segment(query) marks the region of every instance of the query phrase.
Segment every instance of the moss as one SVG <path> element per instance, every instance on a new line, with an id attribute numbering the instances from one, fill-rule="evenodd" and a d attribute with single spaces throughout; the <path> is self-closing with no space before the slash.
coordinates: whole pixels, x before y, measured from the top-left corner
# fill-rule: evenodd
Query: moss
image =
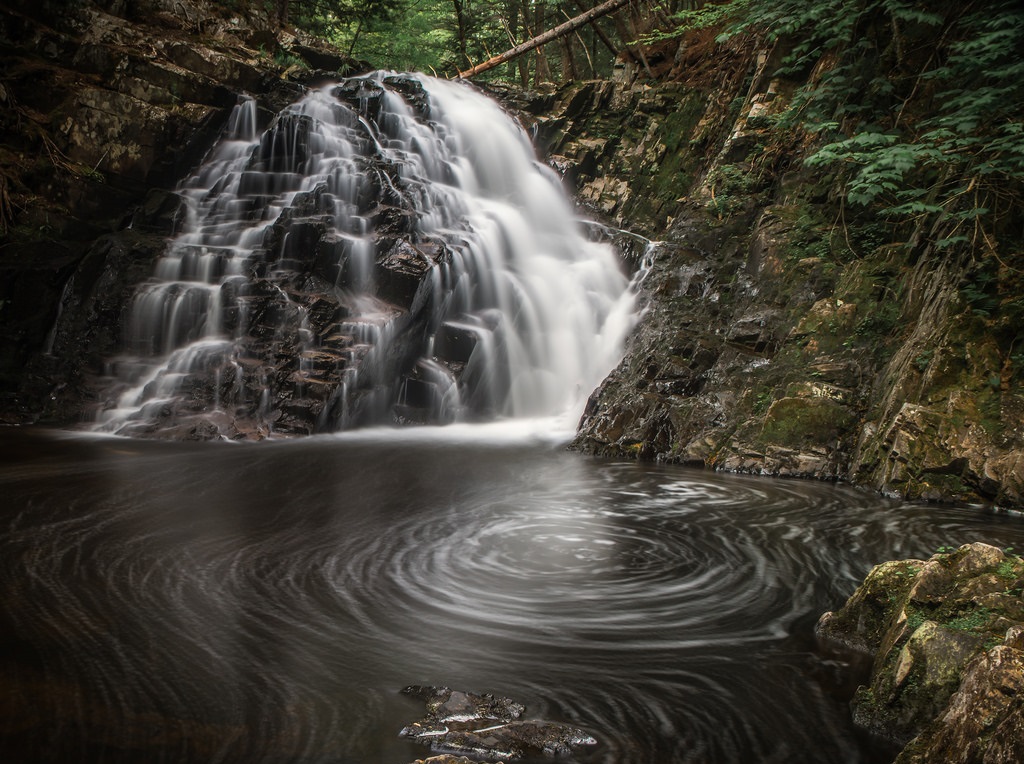
<path id="1" fill-rule="evenodd" d="M 699 161 L 699 154 L 691 150 L 689 143 L 706 107 L 704 96 L 696 91 L 689 91 L 682 96 L 676 110 L 665 117 L 660 132 L 665 150 L 664 155 L 650 165 L 653 174 L 650 185 L 655 197 L 664 202 L 673 202 L 690 190 Z"/>
<path id="2" fill-rule="evenodd" d="M 784 398 L 774 402 L 768 411 L 760 437 L 760 441 L 796 448 L 815 446 L 833 447 L 838 439 L 845 435 L 853 422 L 853 416 L 848 407 L 825 398 Z"/>
<path id="3" fill-rule="evenodd" d="M 966 631 L 977 632 L 986 628 L 993 621 L 993 613 L 989 608 L 983 607 L 979 607 L 974 609 L 963 612 L 957 616 L 944 621 L 943 625 L 948 628 L 960 631 Z"/>

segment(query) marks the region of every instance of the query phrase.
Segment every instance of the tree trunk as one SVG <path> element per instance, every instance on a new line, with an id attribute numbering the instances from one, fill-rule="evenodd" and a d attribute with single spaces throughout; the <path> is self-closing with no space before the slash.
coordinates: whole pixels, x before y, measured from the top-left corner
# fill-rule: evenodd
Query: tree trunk
<path id="1" fill-rule="evenodd" d="M 606 46 L 613 56 L 617 56 L 619 52 L 606 32 L 596 23 L 596 20 L 592 20 L 587 23 L 589 23 L 597 38 Z M 580 0 L 574 0 L 574 4 L 584 13 L 587 9 Z"/>
<path id="2" fill-rule="evenodd" d="M 543 43 L 535 47 L 535 61 L 534 86 L 537 87 L 542 83 L 551 81 L 550 68 Z M 534 30 L 545 29 L 545 23 L 544 12 L 545 6 L 543 2 L 537 1 L 535 4 L 535 11 Z"/>
<path id="3" fill-rule="evenodd" d="M 472 61 L 469 57 L 467 49 L 467 34 L 465 10 L 463 0 L 453 0 L 457 26 L 457 34 L 459 47 L 460 59 L 471 65 Z"/>
<path id="4" fill-rule="evenodd" d="M 525 56 L 519 56 L 518 63 L 521 86 L 525 89 L 529 89 L 530 81 L 530 58 Z M 529 0 L 521 0 L 521 8 L 523 24 L 523 35 L 528 38 L 534 36 L 530 27 L 529 4 Z M 513 48 L 516 44 L 513 40 Z"/>
<path id="5" fill-rule="evenodd" d="M 568 35 L 560 38 L 561 52 L 561 81 L 563 82 L 576 80 L 578 76 L 573 49 L 573 37 Z"/>
<path id="6" fill-rule="evenodd" d="M 605 0 L 607 1 L 586 12 L 497 56 L 493 57 L 487 61 L 459 74 L 459 79 L 467 79 L 527 53 L 549 42 L 572 32 L 596 19 L 614 12 L 626 5 L 631 0 Z M 541 61 L 538 57 L 538 67 Z M 541 73 L 538 71 L 538 81 Z"/>

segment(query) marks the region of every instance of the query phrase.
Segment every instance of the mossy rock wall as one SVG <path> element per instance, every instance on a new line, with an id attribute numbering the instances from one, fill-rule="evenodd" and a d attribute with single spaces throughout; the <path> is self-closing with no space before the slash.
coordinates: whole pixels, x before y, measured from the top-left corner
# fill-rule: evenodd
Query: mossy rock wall
<path id="1" fill-rule="evenodd" d="M 1024 362 L 1008 314 L 989 304 L 985 316 L 970 285 L 978 266 L 973 260 L 888 240 L 889 232 L 871 221 L 838 225 L 837 192 L 801 164 L 807 145 L 781 144 L 771 118 L 785 110 L 800 81 L 772 76 L 779 55 L 736 42 L 723 50 L 720 76 L 714 81 L 643 84 L 588 83 L 563 89 L 537 125 L 557 167 L 576 187 L 582 205 L 611 225 L 642 233 L 659 242 L 640 290 L 646 310 L 621 363 L 591 399 L 573 447 L 591 453 L 679 462 L 745 473 L 846 480 L 909 499 L 1024 506 Z M 1014 273 L 998 271 L 1002 291 L 1012 302 Z M 644 248 L 633 244 L 628 253 L 637 265 Z"/>

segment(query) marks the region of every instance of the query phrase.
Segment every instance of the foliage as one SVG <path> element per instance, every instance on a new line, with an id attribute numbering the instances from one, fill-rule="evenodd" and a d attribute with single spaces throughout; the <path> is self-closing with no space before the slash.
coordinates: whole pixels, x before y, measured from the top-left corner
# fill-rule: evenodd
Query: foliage
<path id="1" fill-rule="evenodd" d="M 287 20 L 306 30 L 329 38 L 353 24 L 383 22 L 393 20 L 400 16 L 407 4 L 407 0 L 277 0 L 278 4 L 285 3 L 287 7 Z"/>
<path id="2" fill-rule="evenodd" d="M 438 74 L 455 69 L 452 64 L 457 47 L 451 0 L 412 0 L 393 18 L 366 21 L 361 28 L 359 20 L 351 22 L 336 34 L 336 43 L 359 58 L 370 61 L 383 68 L 405 71 L 423 71 Z"/>
<path id="3" fill-rule="evenodd" d="M 787 50 L 778 75 L 798 74 L 807 81 L 777 125 L 781 130 L 799 130 L 817 138 L 820 147 L 805 160 L 809 167 L 833 172 L 828 181 L 838 180 L 850 209 L 881 215 L 894 226 L 911 225 L 928 232 L 938 250 L 970 244 L 994 250 L 1000 220 L 1020 204 L 1024 192 L 1024 33 L 1024 10 L 1013 0 L 956 4 L 931 0 L 779 0 L 770 4 L 747 0 L 731 0 L 676 14 L 673 27 L 661 37 L 679 36 L 694 28 L 716 25 L 721 40 L 743 33 L 757 34 Z"/>
<path id="4" fill-rule="evenodd" d="M 326 38 L 342 50 L 387 69 L 428 71 L 449 77 L 529 39 L 579 13 L 582 7 L 596 5 L 598 0 L 586 0 L 581 4 L 575 0 L 372 0 L 366 3 L 355 0 L 262 0 L 271 3 L 287 3 L 289 12 L 288 20 L 296 26 Z M 524 85 L 589 76 L 609 76 L 615 59 L 591 26 L 494 71 L 487 76 L 518 80 Z M 609 19 L 597 22 L 606 39 L 616 34 L 616 27 Z"/>

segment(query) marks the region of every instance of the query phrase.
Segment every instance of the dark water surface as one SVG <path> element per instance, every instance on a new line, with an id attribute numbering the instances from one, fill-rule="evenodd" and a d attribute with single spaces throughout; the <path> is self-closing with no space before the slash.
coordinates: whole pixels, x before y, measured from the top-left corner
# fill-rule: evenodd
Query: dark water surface
<path id="1" fill-rule="evenodd" d="M 396 736 L 423 708 L 397 691 L 407 684 L 439 684 L 506 695 L 527 703 L 529 715 L 582 725 L 601 742 L 577 762 L 869 762 L 890 759 L 854 732 L 846 711 L 848 664 L 816 648 L 811 631 L 818 614 L 841 604 L 874 563 L 977 540 L 1024 548 L 1022 521 L 977 510 L 911 506 L 831 485 L 726 476 L 677 468 L 601 461 L 566 453 L 537 427 L 384 432 L 246 445 L 157 443 L 21 430 L 0 430 L 0 591 L 4 602 L 0 628 L 0 761 L 406 763 L 427 753 Z"/>

